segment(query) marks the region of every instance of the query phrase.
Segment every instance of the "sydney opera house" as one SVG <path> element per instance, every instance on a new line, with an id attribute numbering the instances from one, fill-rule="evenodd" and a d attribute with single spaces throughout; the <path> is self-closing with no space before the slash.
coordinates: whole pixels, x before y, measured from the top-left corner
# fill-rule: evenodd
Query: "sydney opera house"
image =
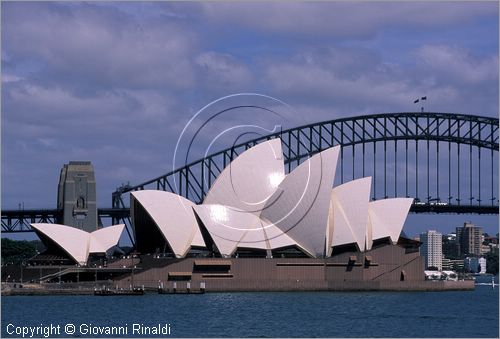
<path id="1" fill-rule="evenodd" d="M 425 283 L 424 262 L 418 251 L 420 243 L 400 235 L 412 202 L 410 198 L 398 198 L 370 201 L 371 177 L 362 178 L 333 187 L 335 173 L 340 147 L 334 147 L 315 154 L 286 175 L 280 139 L 271 139 L 249 149 L 240 155 L 224 169 L 210 188 L 202 204 L 197 205 L 181 196 L 164 191 L 148 190 L 132 192 L 130 198 L 131 220 L 139 259 L 135 265 L 135 283 L 155 287 L 160 282 L 167 284 L 205 283 L 207 290 L 341 290 L 364 289 L 418 289 Z M 125 225 L 110 226 L 90 233 L 69 226 L 45 224 L 32 224 L 34 228 L 48 249 L 47 253 L 63 255 L 75 265 L 85 267 L 92 256 L 106 256 L 117 244 Z M 113 284 L 129 286 L 130 274 L 114 275 Z"/>
<path id="2" fill-rule="evenodd" d="M 70 263 L 75 263 L 79 265 L 86 266 L 90 256 L 107 256 L 112 249 L 118 244 L 121 234 L 125 226 L 124 224 L 106 227 L 92 232 L 88 232 L 69 226 L 54 224 L 30 224 L 46 247 L 46 252 L 55 257 L 69 260 Z M 38 256 L 39 259 L 45 259 L 42 257 Z"/>

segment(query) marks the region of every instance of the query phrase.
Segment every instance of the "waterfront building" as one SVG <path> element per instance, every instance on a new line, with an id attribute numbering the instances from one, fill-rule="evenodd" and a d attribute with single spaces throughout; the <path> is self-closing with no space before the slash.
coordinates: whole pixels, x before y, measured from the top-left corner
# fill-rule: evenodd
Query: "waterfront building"
<path id="1" fill-rule="evenodd" d="M 320 152 L 305 161 L 286 175 L 280 139 L 273 139 L 257 145 L 242 153 L 221 172 L 208 192 L 202 204 L 198 205 L 174 193 L 155 190 L 134 191 L 130 195 L 131 216 L 137 252 L 179 258 L 192 256 L 245 257 L 299 257 L 322 258 L 348 251 L 367 252 L 374 246 L 398 243 L 412 200 L 408 198 L 398 198 L 370 201 L 371 177 L 354 180 L 332 188 L 340 147 L 336 146 Z M 93 177 L 91 164 L 87 162 L 71 162 L 61 170 L 60 191 L 60 200 L 66 203 L 72 202 L 73 217 L 83 222 L 87 219 L 77 215 L 87 206 L 88 185 Z M 73 257 L 68 243 L 53 236 L 63 232 L 62 228 L 52 232 L 53 227 L 34 224 L 34 228 L 57 243 Z M 81 255 L 77 261 L 80 265 L 84 261 Z M 64 231 L 69 235 L 77 233 Z"/>
<path id="2" fill-rule="evenodd" d="M 334 147 L 315 154 L 285 175 L 280 139 L 272 139 L 254 146 L 241 154 L 225 167 L 210 188 L 203 202 L 198 205 L 174 193 L 154 190 L 133 191 L 130 195 L 130 210 L 136 251 L 141 264 L 137 267 L 125 258 L 111 263 L 114 268 L 93 271 L 91 266 L 82 269 L 88 278 L 107 277 L 112 273 L 117 286 L 128 286 L 133 284 L 129 275 L 135 268 L 135 280 L 146 286 L 156 286 L 161 279 L 174 283 L 185 281 L 207 284 L 212 291 L 241 290 L 358 289 L 424 288 L 424 258 L 419 255 L 420 242 L 409 239 L 402 235 L 402 229 L 413 200 L 408 198 L 395 198 L 370 201 L 371 177 L 361 178 L 332 188 L 340 147 Z M 104 246 L 102 238 L 93 236 L 94 232 L 85 232 L 59 225 L 32 225 L 53 251 L 64 251 L 74 262 L 83 265 L 94 252 L 95 243 L 106 249 L 115 242 L 118 231 L 111 232 L 115 237 Z M 135 253 L 129 257 L 133 262 Z"/>
<path id="3" fill-rule="evenodd" d="M 445 280 L 458 281 L 458 276 L 456 272 L 451 270 L 443 270 L 442 273 L 445 279 Z"/>
<path id="4" fill-rule="evenodd" d="M 420 235 L 420 240 L 422 243 L 420 250 L 421 254 L 425 257 L 426 268 L 434 267 L 441 271 L 442 269 L 442 234 L 434 230 L 430 230 L 425 232 Z"/>
<path id="5" fill-rule="evenodd" d="M 483 232 L 482 227 L 476 226 L 469 222 L 465 222 L 463 227 L 457 227 L 456 230 L 458 250 L 459 253 L 462 257 L 470 255 L 480 256 L 482 253 L 482 238 Z"/>
<path id="6" fill-rule="evenodd" d="M 463 272 L 464 270 L 464 260 L 462 259 L 450 259 L 450 265 L 452 270 L 459 272 Z"/>
<path id="7" fill-rule="evenodd" d="M 458 276 L 456 272 L 449 270 L 437 271 L 431 270 L 427 270 L 423 273 L 425 273 L 425 279 L 428 280 L 443 280 L 454 281 L 458 281 Z"/>
<path id="8" fill-rule="evenodd" d="M 131 193 L 131 215 L 138 248 L 142 253 L 164 253 L 180 258 L 192 255 L 203 247 L 211 255 L 225 258 L 236 257 L 306 257 L 317 258 L 330 257 L 336 253 L 350 250 L 365 252 L 381 242 L 396 244 L 399 239 L 412 199 L 396 198 L 370 202 L 371 177 L 361 178 L 332 188 L 340 146 L 332 147 L 313 156 L 285 176 L 280 138 L 274 139 L 255 146 L 241 154 L 222 171 L 208 192 L 202 204 L 197 205 L 175 194 L 161 191 L 137 191 Z"/>
<path id="9" fill-rule="evenodd" d="M 486 259 L 483 257 L 482 257 L 478 259 L 479 267 L 479 272 L 480 274 L 484 274 L 486 273 L 487 263 Z"/>
<path id="10" fill-rule="evenodd" d="M 479 258 L 475 257 L 466 257 L 464 260 L 464 267 L 466 272 L 473 273 L 479 273 L 481 269 L 479 263 Z"/>
<path id="11" fill-rule="evenodd" d="M 42 241 L 46 248 L 46 251 L 31 259 L 32 262 L 69 261 L 70 264 L 86 265 L 90 256 L 102 257 L 106 257 L 109 253 L 118 243 L 125 226 L 124 224 L 111 226 L 91 232 L 87 232 L 70 226 L 54 224 L 33 223 L 31 225 L 35 232 Z"/>
<path id="12" fill-rule="evenodd" d="M 442 270 L 453 270 L 452 262 L 451 259 L 445 257 L 445 256 L 443 253 L 442 260 Z"/>

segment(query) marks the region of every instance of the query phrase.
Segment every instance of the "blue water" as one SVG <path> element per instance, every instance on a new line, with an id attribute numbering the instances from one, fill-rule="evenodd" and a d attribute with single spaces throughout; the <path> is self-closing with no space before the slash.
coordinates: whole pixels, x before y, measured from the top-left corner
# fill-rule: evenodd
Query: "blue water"
<path id="1" fill-rule="evenodd" d="M 209 293 L 202 295 L 161 295 L 97 297 L 91 296 L 15 296 L 2 298 L 2 337 L 15 337 L 7 333 L 7 325 L 20 326 L 61 325 L 61 337 L 73 337 L 63 332 L 64 325 L 71 323 L 76 326 L 76 337 L 117 337 L 117 335 L 81 335 L 78 330 L 81 324 L 97 326 L 123 326 L 128 328 L 128 337 L 139 337 L 138 333 L 132 334 L 132 324 L 136 323 L 148 326 L 170 324 L 170 337 L 469 337 L 499 337 L 499 289 L 488 286 L 477 286 L 474 291 L 438 292 L 351 292 L 347 293 L 333 292 L 227 293 Z M 148 337 L 160 337 L 165 335 L 148 335 Z"/>

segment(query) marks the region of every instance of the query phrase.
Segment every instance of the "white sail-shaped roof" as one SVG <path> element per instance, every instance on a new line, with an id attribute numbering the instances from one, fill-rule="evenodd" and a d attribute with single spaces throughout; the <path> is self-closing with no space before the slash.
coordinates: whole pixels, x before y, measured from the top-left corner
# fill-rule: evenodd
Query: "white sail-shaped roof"
<path id="1" fill-rule="evenodd" d="M 149 190 L 131 192 L 131 196 L 145 209 L 156 225 L 174 253 L 178 257 L 184 257 L 187 253 L 192 245 L 197 246 L 205 246 L 192 209 L 194 203 L 178 195 L 165 191 Z M 137 227 L 134 223 L 134 229 Z"/>
<path id="2" fill-rule="evenodd" d="M 124 224 L 115 225 L 107 227 L 91 232 L 90 234 L 89 253 L 106 253 L 109 249 L 118 244 L 120 238 L 125 226 Z"/>
<path id="3" fill-rule="evenodd" d="M 320 152 L 301 164 L 285 177 L 279 185 L 278 189 L 269 200 L 261 214 L 263 218 L 268 220 L 293 239 L 313 257 L 323 256 L 325 248 L 325 231 L 327 223 L 331 191 L 340 147 L 336 146 Z"/>
<path id="4" fill-rule="evenodd" d="M 372 231 L 373 241 L 381 238 L 390 237 L 391 241 L 395 244 L 397 243 L 413 200 L 412 198 L 390 198 L 392 199 L 387 199 L 375 201 L 369 203 L 369 220 L 368 224 Z"/>
<path id="5" fill-rule="evenodd" d="M 221 172 L 205 197 L 203 204 L 217 204 L 234 207 L 239 210 L 249 211 L 259 215 L 267 200 L 275 191 L 285 176 L 284 169 L 284 164 L 280 139 L 274 139 L 261 143 L 247 150 L 241 154 L 235 159 Z"/>
<path id="6" fill-rule="evenodd" d="M 331 247 L 352 243 L 356 243 L 360 251 L 371 248 L 372 241 L 371 236 L 371 232 L 367 231 L 368 209 L 371 184 L 371 176 L 366 178 L 358 179 L 338 186 L 331 190 L 331 196 L 329 216 L 327 230 L 328 255 L 331 255 Z"/>
<path id="7" fill-rule="evenodd" d="M 38 232 L 42 234 L 54 242 L 68 254 L 73 259 L 78 263 L 82 265 L 86 265 L 89 254 L 96 253 L 106 253 L 109 249 L 118 244 L 122 232 L 125 226 L 124 224 L 116 225 L 103 228 L 90 233 L 71 226 L 56 224 L 38 223 L 34 223 L 30 225 Z"/>
<path id="8" fill-rule="evenodd" d="M 195 211 L 202 223 L 201 227 L 205 227 L 216 246 L 220 254 L 225 257 L 232 256 L 238 248 L 270 250 L 290 246 L 295 246 L 298 244 L 281 231 L 274 225 L 261 219 L 253 213 L 221 205 L 200 205 L 193 207 Z"/>
<path id="9" fill-rule="evenodd" d="M 30 225 L 37 231 L 41 233 L 53 241 L 59 246 L 73 259 L 78 263 L 82 265 L 85 265 L 87 261 L 89 252 L 89 233 L 85 231 L 69 226 L 57 224 L 34 223 Z"/>
<path id="10" fill-rule="evenodd" d="M 286 233 L 285 233 L 275 225 L 271 223 L 267 220 L 262 220 L 264 227 L 264 232 L 268 243 L 269 249 L 276 249 L 283 248 L 289 246 L 295 246 L 299 249 L 306 253 L 308 252 L 298 243 L 294 240 Z"/>

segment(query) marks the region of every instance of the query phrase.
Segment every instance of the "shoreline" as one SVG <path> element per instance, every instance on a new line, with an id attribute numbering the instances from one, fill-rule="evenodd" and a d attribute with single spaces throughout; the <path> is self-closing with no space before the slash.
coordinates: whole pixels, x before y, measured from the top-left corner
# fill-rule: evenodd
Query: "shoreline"
<path id="1" fill-rule="evenodd" d="M 206 293 L 259 292 L 435 292 L 458 291 L 471 291 L 475 289 L 475 285 L 473 280 L 465 280 L 463 281 L 427 281 L 409 284 L 384 283 L 375 285 L 360 281 L 358 282 L 349 282 L 348 286 L 343 284 L 330 284 L 323 286 L 316 286 L 293 288 L 288 283 L 281 287 L 271 286 L 261 286 L 258 288 L 223 288 L 206 289 Z M 77 288 L 58 288 L 58 286 L 43 284 L 25 284 L 22 288 L 7 286 L 2 286 L 1 296 L 43 296 L 66 295 L 94 295 L 95 287 L 81 286 Z M 145 288 L 145 294 L 158 294 L 158 290 L 153 288 Z M 178 292 L 173 294 L 196 294 L 193 289 L 193 293 L 187 293 L 180 288 Z"/>

